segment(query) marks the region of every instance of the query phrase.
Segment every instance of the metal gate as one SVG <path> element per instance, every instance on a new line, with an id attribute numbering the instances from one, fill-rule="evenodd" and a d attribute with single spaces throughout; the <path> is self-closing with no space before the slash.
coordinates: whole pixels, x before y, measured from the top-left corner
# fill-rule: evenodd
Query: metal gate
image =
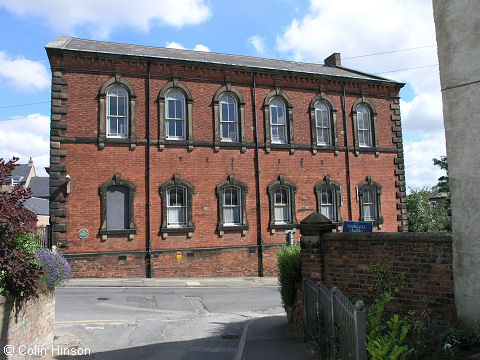
<path id="1" fill-rule="evenodd" d="M 367 355 L 365 343 L 366 341 L 366 319 L 363 301 L 357 301 L 354 306 L 337 288 L 330 289 L 320 281 L 316 283 L 306 278 L 304 280 L 304 293 L 306 324 L 306 331 L 307 339 L 315 341 L 319 344 L 322 359 L 357 360 L 367 360 Z"/>

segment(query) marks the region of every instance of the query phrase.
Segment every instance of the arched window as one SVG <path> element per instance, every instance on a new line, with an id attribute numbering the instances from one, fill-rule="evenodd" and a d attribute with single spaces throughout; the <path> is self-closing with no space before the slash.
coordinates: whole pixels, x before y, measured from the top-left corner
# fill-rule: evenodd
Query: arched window
<path id="1" fill-rule="evenodd" d="M 358 136 L 358 142 L 360 147 L 373 147 L 372 136 L 372 125 L 370 113 L 369 109 L 365 106 L 361 105 L 362 106 L 358 106 L 357 111 Z"/>
<path id="2" fill-rule="evenodd" d="M 185 187 L 179 186 L 173 186 L 167 190 L 167 227 L 184 227 L 188 225 L 187 218 L 187 191 Z"/>
<path id="3" fill-rule="evenodd" d="M 171 91 L 167 93 L 165 98 L 166 114 L 165 120 L 166 130 L 166 139 L 173 140 L 185 140 L 185 127 L 186 122 L 185 117 L 185 98 L 180 92 L 176 91 Z"/>
<path id="4" fill-rule="evenodd" d="M 240 147 L 242 153 L 246 152 L 247 145 L 245 123 L 245 102 L 242 93 L 228 82 L 220 87 L 215 93 L 213 99 L 214 133 L 214 150 L 219 152 L 221 147 Z"/>
<path id="5" fill-rule="evenodd" d="M 265 150 L 268 154 L 273 146 L 275 148 L 289 149 L 292 155 L 295 151 L 295 147 L 293 121 L 293 106 L 291 101 L 287 94 L 280 90 L 277 86 L 275 89 L 269 92 L 265 98 L 263 107 L 264 111 L 265 141 Z"/>
<path id="6" fill-rule="evenodd" d="M 321 213 L 323 215 L 329 219 L 333 221 L 336 221 L 336 208 L 335 193 L 333 189 L 325 187 L 325 188 L 320 189 L 320 193 Z"/>
<path id="7" fill-rule="evenodd" d="M 238 142 L 238 112 L 237 103 L 233 97 L 228 95 L 223 95 L 220 100 L 220 115 L 221 137 L 221 141 Z"/>
<path id="8" fill-rule="evenodd" d="M 287 143 L 287 123 L 284 103 L 280 99 L 275 99 L 270 102 L 269 106 L 270 110 L 270 129 L 271 139 L 272 143 L 283 144 Z"/>
<path id="9" fill-rule="evenodd" d="M 287 224 L 291 223 L 291 203 L 290 199 L 291 197 L 289 188 L 283 186 L 279 186 L 274 189 L 274 220 L 275 224 Z"/>
<path id="10" fill-rule="evenodd" d="M 371 221 L 380 228 L 383 226 L 383 220 L 381 208 L 381 185 L 373 181 L 370 176 L 366 176 L 366 181 L 358 185 L 358 197 L 360 208 L 360 221 Z"/>
<path id="11" fill-rule="evenodd" d="M 107 235 L 112 234 L 129 234 L 129 238 L 132 239 L 137 230 L 134 223 L 134 199 L 136 188 L 131 182 L 121 179 L 121 174 L 116 174 L 113 179 L 102 184 L 99 188 L 101 211 L 101 223 L 99 232 L 103 240 L 107 240 Z"/>
<path id="12" fill-rule="evenodd" d="M 245 184 L 235 180 L 234 175 L 229 175 L 226 181 L 217 185 L 216 190 L 218 202 L 218 222 L 217 229 L 221 237 L 225 231 L 241 231 L 244 235 L 249 227 L 247 219 L 246 206 L 246 197 L 248 189 Z"/>
<path id="13" fill-rule="evenodd" d="M 377 130 L 376 124 L 377 114 L 373 103 L 363 96 L 355 101 L 352 107 L 352 112 L 354 129 L 354 143 L 355 155 L 358 156 L 361 148 L 374 148 L 379 146 Z M 378 156 L 379 152 L 376 152 L 376 156 Z"/>
<path id="14" fill-rule="evenodd" d="M 193 135 L 193 99 L 189 89 L 176 78 L 173 78 L 173 80 L 166 83 L 159 92 L 158 99 L 158 112 L 159 116 L 158 137 L 158 145 L 160 150 L 164 149 L 166 143 L 175 143 L 183 146 L 187 145 L 189 150 L 192 151 L 194 142 Z"/>
<path id="15" fill-rule="evenodd" d="M 118 185 L 114 185 L 107 188 L 107 195 L 106 199 L 107 203 L 107 207 L 106 230 L 115 230 L 128 229 L 129 223 L 128 196 L 128 188 L 124 186 Z"/>
<path id="16" fill-rule="evenodd" d="M 332 148 L 325 149 L 325 147 L 335 147 L 334 150 L 335 155 L 339 155 L 339 147 L 337 134 L 336 111 L 334 101 L 327 95 L 323 92 L 320 92 L 311 100 L 309 108 L 311 127 L 311 135 L 312 153 L 315 154 L 320 150 L 327 150 L 331 152 Z"/>
<path id="17" fill-rule="evenodd" d="M 315 188 L 315 192 L 317 200 L 317 211 L 326 217 L 333 222 L 341 223 L 340 208 L 342 200 L 342 193 L 341 186 L 335 182 L 330 180 L 330 176 L 326 175 L 323 181 L 316 184 Z"/>
<path id="18" fill-rule="evenodd" d="M 118 86 L 110 88 L 107 92 L 107 110 L 106 119 L 107 137 L 112 138 L 128 138 L 128 124 L 129 118 L 128 113 L 128 95 L 126 90 Z"/>
<path id="19" fill-rule="evenodd" d="M 294 229 L 297 225 L 295 206 L 295 202 L 296 186 L 286 180 L 284 175 L 279 175 L 278 181 L 273 182 L 267 187 L 270 203 L 270 221 L 269 226 L 272 231 L 276 229 Z"/>
<path id="20" fill-rule="evenodd" d="M 363 221 L 374 221 L 377 217 L 377 202 L 375 188 L 369 186 L 365 186 L 362 190 L 363 202 L 362 206 L 363 210 Z"/>
<path id="21" fill-rule="evenodd" d="M 192 206 L 194 187 L 188 182 L 180 179 L 179 175 L 175 174 L 172 179 L 164 184 L 159 188 L 159 192 L 162 199 L 162 223 L 160 231 L 165 239 L 169 233 L 187 233 L 189 237 L 192 236 L 195 228 L 192 219 Z"/>
<path id="22" fill-rule="evenodd" d="M 104 82 L 101 87 L 98 94 L 99 106 L 99 120 L 98 143 L 99 148 L 103 149 L 107 143 L 116 143 L 129 144 L 131 150 L 135 150 L 137 141 L 136 134 L 136 123 L 135 118 L 136 96 L 133 86 L 124 78 L 118 74 Z"/>
<path id="23" fill-rule="evenodd" d="M 332 145 L 332 133 L 331 128 L 330 109 L 324 102 L 318 102 L 315 107 L 315 125 L 316 131 L 317 145 L 321 145 L 328 146 Z"/>
<path id="24" fill-rule="evenodd" d="M 227 187 L 223 189 L 223 221 L 224 225 L 241 225 L 241 189 L 234 187 Z"/>

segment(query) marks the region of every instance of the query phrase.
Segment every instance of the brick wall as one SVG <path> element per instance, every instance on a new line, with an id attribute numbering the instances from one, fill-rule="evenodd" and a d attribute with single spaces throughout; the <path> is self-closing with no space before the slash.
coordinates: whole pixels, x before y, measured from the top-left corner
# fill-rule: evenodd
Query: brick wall
<path id="1" fill-rule="evenodd" d="M 369 287 L 373 284 L 374 277 L 368 268 L 381 260 L 390 265 L 391 270 L 394 274 L 405 273 L 405 282 L 403 287 L 392 303 L 392 310 L 405 314 L 410 310 L 415 310 L 417 315 L 426 311 L 433 325 L 448 325 L 455 319 L 454 289 L 452 263 L 452 239 L 451 234 L 445 233 L 325 233 L 316 239 L 312 236 L 302 238 L 302 276 L 315 280 L 320 280 L 330 287 L 337 286 L 343 293 L 354 297 L 365 298 L 365 294 L 370 294 Z"/>
<path id="2" fill-rule="evenodd" d="M 253 245 L 248 247 L 200 248 L 180 248 L 171 250 L 153 251 L 151 260 L 153 277 L 173 277 L 258 276 L 259 264 L 257 246 Z M 120 252 L 114 253 L 64 254 L 72 269 L 72 277 L 146 277 L 146 271 L 145 252 Z M 267 246 L 263 248 L 264 262 L 264 276 L 277 276 L 276 246 Z"/>
<path id="3" fill-rule="evenodd" d="M 48 291 L 40 294 L 37 299 L 32 299 L 24 303 L 17 313 L 14 308 L 13 299 L 0 296 L 0 324 L 1 328 L 0 359 L 21 360 L 31 357 L 20 354 L 30 349 L 35 353 L 31 354 L 40 355 L 37 359 L 50 358 L 53 337 L 55 310 L 55 291 Z M 6 357 L 4 356 L 4 345 L 9 345 L 13 346 L 13 355 Z"/>

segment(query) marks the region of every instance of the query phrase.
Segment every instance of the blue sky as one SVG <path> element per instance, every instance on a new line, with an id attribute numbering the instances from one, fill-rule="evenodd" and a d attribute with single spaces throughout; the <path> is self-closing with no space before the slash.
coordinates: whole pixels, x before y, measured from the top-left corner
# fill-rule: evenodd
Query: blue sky
<path id="1" fill-rule="evenodd" d="M 333 52 L 341 52 L 343 66 L 383 76 L 407 83 L 401 93 L 401 102 L 407 177 L 407 187 L 433 186 L 442 172 L 432 165 L 432 158 L 446 155 L 432 6 L 430 0 L 309 0 L 244 0 L 240 2 L 216 0 L 138 0 L 134 2 L 122 0 L 76 0 L 0 0 L 0 147 L 0 157 L 19 156 L 24 163 L 32 156 L 39 174 L 45 174 L 42 170 L 48 163 L 49 140 L 50 72 L 44 45 L 59 35 L 68 35 L 82 38 L 165 47 L 181 47 L 189 49 L 319 63 Z"/>

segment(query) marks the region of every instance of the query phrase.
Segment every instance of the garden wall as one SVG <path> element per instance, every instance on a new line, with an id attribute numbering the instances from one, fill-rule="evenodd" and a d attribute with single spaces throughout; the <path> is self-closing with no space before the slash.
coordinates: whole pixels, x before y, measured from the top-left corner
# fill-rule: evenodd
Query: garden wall
<path id="1" fill-rule="evenodd" d="M 55 291 L 49 291 L 39 294 L 38 299 L 32 299 L 23 304 L 21 308 L 16 313 L 13 298 L 0 296 L 0 324 L 1 328 L 0 355 L 0 359 L 17 360 L 31 358 L 48 359 L 50 354 L 53 340 L 54 321 L 55 311 Z M 6 358 L 4 351 L 6 345 L 10 345 L 9 349 L 14 353 Z"/>
<path id="2" fill-rule="evenodd" d="M 302 236 L 301 245 L 302 278 L 306 277 L 316 281 L 320 280 L 330 287 L 336 286 L 343 293 L 356 298 L 368 298 L 371 294 L 370 288 L 376 279 L 368 268 L 381 261 L 390 265 L 391 274 L 405 273 L 405 282 L 399 293 L 392 302 L 390 310 L 406 315 L 412 310 L 417 315 L 425 314 L 433 326 L 447 326 L 455 321 L 455 308 L 452 257 L 452 238 L 450 233 L 326 233 L 315 235 Z"/>

